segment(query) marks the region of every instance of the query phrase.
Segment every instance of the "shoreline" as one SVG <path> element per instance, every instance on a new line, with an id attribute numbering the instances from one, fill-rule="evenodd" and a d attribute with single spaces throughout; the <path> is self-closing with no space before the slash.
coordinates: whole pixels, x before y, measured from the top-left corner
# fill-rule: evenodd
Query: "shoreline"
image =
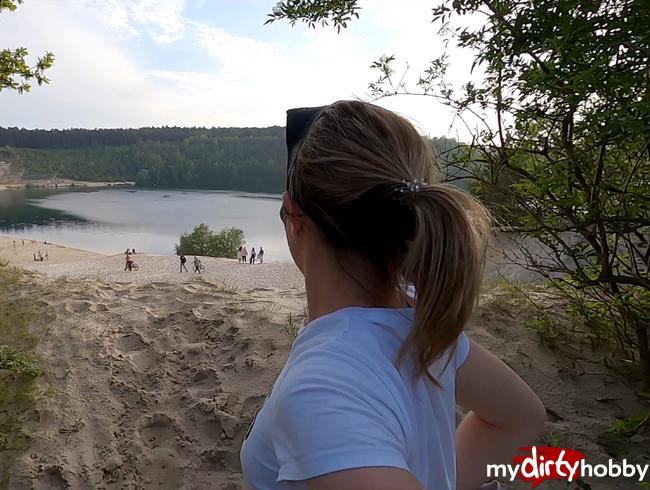
<path id="1" fill-rule="evenodd" d="M 126 181 L 112 182 L 80 181 L 76 181 L 65 179 L 60 179 L 56 182 L 29 181 L 16 183 L 0 183 L 0 191 L 31 188 L 40 189 L 67 189 L 82 188 L 123 187 L 135 187 L 135 182 Z"/>

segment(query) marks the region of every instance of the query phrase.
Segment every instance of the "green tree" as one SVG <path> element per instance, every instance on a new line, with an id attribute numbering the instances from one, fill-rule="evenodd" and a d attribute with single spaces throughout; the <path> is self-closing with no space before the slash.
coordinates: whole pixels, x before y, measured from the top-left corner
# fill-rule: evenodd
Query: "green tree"
<path id="1" fill-rule="evenodd" d="M 431 97 L 455 109 L 457 117 L 472 129 L 472 141 L 461 159 L 449 163 L 471 176 L 483 196 L 508 206 L 499 210 L 502 221 L 523 235 L 522 243 L 536 243 L 536 248 L 523 247 L 521 262 L 547 278 L 570 300 L 570 307 L 601 341 L 618 346 L 622 357 L 638 359 L 646 384 L 650 386 L 650 80 L 650 10 L 644 0 L 614 0 L 607 2 L 586 2 L 578 0 L 542 0 L 534 2 L 511 0 L 444 0 L 434 7 L 432 19 L 448 42 L 475 51 L 474 68 L 479 67 L 485 72 L 481 84 L 468 83 L 457 89 L 446 80 L 448 55 L 436 52 L 434 60 L 412 87 L 405 83 L 401 73 L 396 73 L 396 56 L 384 56 L 373 64 L 379 78 L 368 87 L 375 98 L 404 94 L 418 94 Z M 313 15 L 333 20 L 336 27 L 343 27 L 346 2 L 286 1 L 275 7 L 272 17 L 313 23 Z"/>
<path id="2" fill-rule="evenodd" d="M 45 77 L 45 71 L 53 65 L 54 61 L 54 55 L 47 51 L 44 56 L 37 59 L 36 65 L 30 66 L 26 60 L 29 52 L 23 47 L 12 49 L 0 49 L 0 91 L 6 89 L 15 90 L 21 93 L 30 91 L 31 87 L 31 81 L 35 81 L 39 85 L 45 83 L 49 83 L 49 79 Z M 0 0 L 0 13 L 5 10 L 14 11 L 23 0 Z"/>
<path id="3" fill-rule="evenodd" d="M 244 243 L 244 233 L 241 229 L 233 228 L 225 228 L 218 232 L 212 232 L 206 224 L 200 224 L 190 233 L 185 233 L 180 236 L 180 243 L 175 246 L 177 254 L 206 256 L 230 258 L 236 258 L 237 249 Z"/>

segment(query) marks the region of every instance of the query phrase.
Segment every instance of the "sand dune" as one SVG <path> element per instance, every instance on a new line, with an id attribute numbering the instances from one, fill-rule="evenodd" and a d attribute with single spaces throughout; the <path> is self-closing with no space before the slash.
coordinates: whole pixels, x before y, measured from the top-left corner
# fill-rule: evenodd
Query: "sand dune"
<path id="1" fill-rule="evenodd" d="M 18 463 L 12 488 L 231 488 L 241 488 L 239 449 L 249 424 L 285 360 L 291 340 L 281 331 L 286 314 L 302 312 L 303 295 L 294 292 L 256 291 L 252 296 L 232 292 L 210 283 L 130 285 L 104 285 L 86 281 L 57 280 L 57 290 L 65 290 L 67 299 L 53 301 L 58 319 L 47 338 L 39 344 L 39 353 L 51 368 L 41 388 L 57 395 L 41 401 L 41 419 L 47 422 L 29 450 L 37 459 L 26 457 Z"/>
<path id="2" fill-rule="evenodd" d="M 13 261 L 40 273 L 25 272 L 24 280 L 32 286 L 15 294 L 29 294 L 52 311 L 55 319 L 38 336 L 37 352 L 44 360 L 47 373 L 38 380 L 37 408 L 41 419 L 32 430 L 32 447 L 15 462 L 11 489 L 136 489 L 243 489 L 238 449 L 253 418 L 285 361 L 292 343 L 285 330 L 289 316 L 298 322 L 305 312 L 306 298 L 295 267 L 288 264 L 241 265 L 233 261 L 216 259 L 205 262 L 209 273 L 199 278 L 190 273 L 177 273 L 176 257 L 135 256 L 142 267 L 137 274 L 122 271 L 122 256 L 111 257 L 52 247 L 50 264 L 25 260 L 32 251 L 16 252 L 6 241 L 0 243 L 0 257 L 13 257 Z M 633 392 L 614 372 L 604 367 L 589 344 L 577 342 L 552 349 L 540 342 L 537 332 L 524 326 L 533 314 L 523 299 L 507 289 L 487 288 L 469 331 L 472 337 L 508 363 L 540 394 L 549 411 L 547 430 L 540 442 L 584 451 L 593 463 L 605 461 L 615 450 L 622 456 L 647 453 L 647 439 L 620 450 L 607 441 L 607 431 L 614 417 L 628 417 L 642 410 Z M 633 482 L 592 480 L 591 489 L 637 489 Z M 531 300 L 549 310 L 558 307 L 553 297 L 541 291 L 531 293 Z M 563 482 L 546 482 L 544 489 L 567 488 Z"/>

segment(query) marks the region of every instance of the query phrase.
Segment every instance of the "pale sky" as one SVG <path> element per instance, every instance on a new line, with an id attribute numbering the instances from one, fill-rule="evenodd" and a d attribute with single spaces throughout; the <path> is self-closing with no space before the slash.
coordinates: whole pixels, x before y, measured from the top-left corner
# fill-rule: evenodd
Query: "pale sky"
<path id="1" fill-rule="evenodd" d="M 52 82 L 22 95 L 7 91 L 0 92 L 0 125 L 33 128 L 93 128 L 157 126 L 167 125 L 220 127 L 284 125 L 286 108 L 321 105 L 340 99 L 353 98 L 369 99 L 367 86 L 377 75 L 369 65 L 382 54 L 396 54 L 400 69 L 408 62 L 411 81 L 444 49 L 436 25 L 431 24 L 433 0 L 362 0 L 360 18 L 339 34 L 332 28 L 310 29 L 283 21 L 264 26 L 266 16 L 275 4 L 274 0 L 26 0 L 14 13 L 0 13 L 0 48 L 27 47 L 32 60 L 48 49 L 56 55 L 55 65 L 47 73 Z M 466 134 L 452 112 L 431 98 L 406 96 L 386 99 L 377 103 L 409 117 L 422 131 L 433 136 L 462 137 Z M 469 79 L 472 54 L 452 48 L 450 77 L 458 84 Z"/>

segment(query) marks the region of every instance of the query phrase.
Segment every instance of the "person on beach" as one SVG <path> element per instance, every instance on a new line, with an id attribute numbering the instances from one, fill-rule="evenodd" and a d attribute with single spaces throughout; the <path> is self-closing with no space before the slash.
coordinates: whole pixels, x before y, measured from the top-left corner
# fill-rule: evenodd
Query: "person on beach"
<path id="1" fill-rule="evenodd" d="M 47 262 L 49 259 L 49 253 L 50 252 L 46 251 L 44 257 L 44 258 Z"/>
<path id="2" fill-rule="evenodd" d="M 250 264 L 255 264 L 256 256 L 255 248 L 253 247 L 251 251 L 250 262 Z"/>
<path id="3" fill-rule="evenodd" d="M 132 254 L 135 255 L 136 253 L 136 252 L 135 248 L 132 248 Z"/>
<path id="4" fill-rule="evenodd" d="M 134 260 L 130 252 L 126 255 L 125 264 L 125 271 L 132 271 L 133 269 L 133 264 Z"/>
<path id="5" fill-rule="evenodd" d="M 245 480 L 252 489 L 306 488 L 324 490 L 427 490 L 477 489 L 486 482 L 486 464 L 510 464 L 520 447 L 529 445 L 543 429 L 546 416 L 544 406 L 530 388 L 509 367 L 463 333 L 478 297 L 490 224 L 488 212 L 472 196 L 453 186 L 436 183 L 434 146 L 403 117 L 372 104 L 356 101 L 341 101 L 325 107 L 288 110 L 286 133 L 288 152 L 287 188 L 280 213 L 291 255 L 304 276 L 309 317 L 294 342 L 288 360 L 252 424 L 241 448 L 241 464 Z M 456 428 L 456 405 L 468 413 Z"/>
<path id="6" fill-rule="evenodd" d="M 181 253 L 180 260 L 180 271 L 178 272 L 183 272 L 184 269 L 186 271 L 184 272 L 189 272 L 186 267 L 186 265 L 185 265 L 187 260 L 183 253 L 182 255 Z"/>
<path id="7" fill-rule="evenodd" d="M 259 263 L 262 264 L 263 262 L 264 251 L 262 247 L 260 246 L 258 254 Z"/>
<path id="8" fill-rule="evenodd" d="M 240 246 L 237 250 L 237 257 L 238 263 L 241 263 L 242 257 L 242 253 L 241 255 L 242 250 L 242 246 Z"/>
<path id="9" fill-rule="evenodd" d="M 194 273 L 201 273 L 201 262 L 197 256 L 194 256 L 193 262 L 194 268 Z"/>
<path id="10" fill-rule="evenodd" d="M 241 251 L 242 263 L 246 264 L 247 263 L 247 259 L 248 253 L 247 248 L 244 244 Z"/>

